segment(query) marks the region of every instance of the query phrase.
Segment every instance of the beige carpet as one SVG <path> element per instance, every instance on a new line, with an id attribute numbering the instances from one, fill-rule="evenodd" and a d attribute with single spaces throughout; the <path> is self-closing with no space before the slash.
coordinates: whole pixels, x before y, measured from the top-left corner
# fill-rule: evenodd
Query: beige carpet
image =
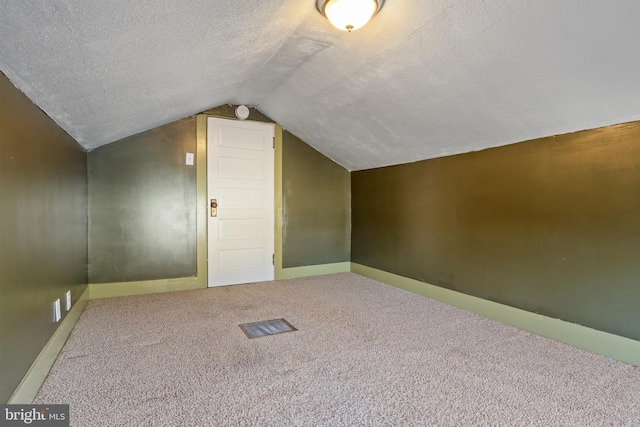
<path id="1" fill-rule="evenodd" d="M 71 424 L 75 426 L 627 426 L 640 426 L 640 368 L 594 355 L 350 273 L 329 276 L 191 291 L 90 301 L 34 403 L 71 403 Z M 298 331 L 249 340 L 237 324 L 285 317 Z"/>

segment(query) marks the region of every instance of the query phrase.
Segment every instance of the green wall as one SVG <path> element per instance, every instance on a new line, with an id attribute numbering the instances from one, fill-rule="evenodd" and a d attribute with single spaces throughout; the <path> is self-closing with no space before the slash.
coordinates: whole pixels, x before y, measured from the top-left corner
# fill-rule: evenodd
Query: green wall
<path id="1" fill-rule="evenodd" d="M 351 195 L 350 173 L 343 168 L 288 132 L 283 131 L 283 165 L 282 169 L 283 215 L 283 268 L 333 263 L 350 261 Z"/>
<path id="2" fill-rule="evenodd" d="M 352 173 L 352 260 L 357 263 L 512 306 L 638 340 L 640 336 L 640 286 L 640 149 L 640 122 L 534 140 L 478 152 Z"/>
<path id="3" fill-rule="evenodd" d="M 185 154 L 196 150 L 196 119 L 190 117 L 121 140 L 101 147 L 88 154 L 89 218 L 89 283 L 133 282 L 195 276 L 197 259 L 196 248 L 196 166 L 185 166 Z M 288 132 L 283 134 L 283 268 L 350 261 L 350 175 L 347 171 Z M 234 105 L 224 105 L 202 113 L 211 116 L 234 119 Z M 273 121 L 252 107 L 249 120 L 268 122 Z"/>
<path id="4" fill-rule="evenodd" d="M 135 135 L 101 147 L 88 154 L 89 192 L 89 282 L 96 283 L 124 282 L 196 276 L 196 168 L 185 163 L 186 152 L 195 153 L 195 118 L 191 117 Z"/>
<path id="5" fill-rule="evenodd" d="M 0 333 L 0 403 L 7 401 L 59 324 L 53 322 L 53 301 L 59 297 L 63 302 L 65 291 L 71 290 L 74 303 L 85 289 L 87 282 L 87 187 L 86 154 L 82 148 L 11 83 L 4 75 L 0 74 Z"/>

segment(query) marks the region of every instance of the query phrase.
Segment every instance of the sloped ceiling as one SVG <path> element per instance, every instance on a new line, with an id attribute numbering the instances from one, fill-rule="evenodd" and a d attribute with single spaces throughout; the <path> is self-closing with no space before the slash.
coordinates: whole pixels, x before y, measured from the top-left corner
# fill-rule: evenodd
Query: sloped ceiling
<path id="1" fill-rule="evenodd" d="M 535 138 L 640 119 L 640 1 L 494 0 L 389 0 L 367 27 L 349 34 L 336 30 L 315 10 L 315 0 L 79 0 L 35 1 L 9 0 L 0 2 L 0 70 L 87 150 L 186 116 L 226 103 L 253 105 L 324 154 L 352 171 L 483 149 Z"/>

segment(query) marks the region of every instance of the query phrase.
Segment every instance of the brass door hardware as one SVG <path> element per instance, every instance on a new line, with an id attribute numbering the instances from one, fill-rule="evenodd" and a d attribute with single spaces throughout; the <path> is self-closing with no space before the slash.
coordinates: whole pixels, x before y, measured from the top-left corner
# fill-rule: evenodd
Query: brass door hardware
<path id="1" fill-rule="evenodd" d="M 210 208 L 211 206 L 211 217 L 217 217 L 217 199 L 211 199 Z"/>

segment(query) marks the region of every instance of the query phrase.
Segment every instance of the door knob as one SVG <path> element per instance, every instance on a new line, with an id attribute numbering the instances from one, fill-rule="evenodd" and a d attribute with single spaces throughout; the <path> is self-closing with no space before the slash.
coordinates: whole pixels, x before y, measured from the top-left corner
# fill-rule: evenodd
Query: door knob
<path id="1" fill-rule="evenodd" d="M 217 217 L 217 199 L 211 199 L 210 207 L 211 209 L 211 217 Z"/>

